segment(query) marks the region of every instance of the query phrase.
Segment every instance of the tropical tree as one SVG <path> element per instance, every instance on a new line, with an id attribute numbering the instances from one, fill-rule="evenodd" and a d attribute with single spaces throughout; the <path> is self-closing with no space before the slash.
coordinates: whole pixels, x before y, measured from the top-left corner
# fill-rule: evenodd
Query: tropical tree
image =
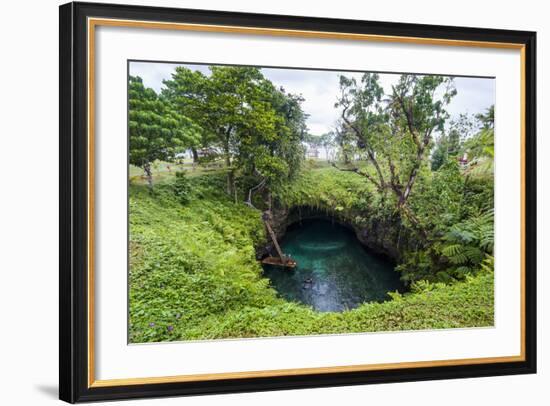
<path id="1" fill-rule="evenodd" d="M 466 145 L 467 150 L 471 153 L 472 157 L 483 157 L 494 158 L 494 129 L 482 129 L 482 130 L 466 142 L 465 147 Z"/>
<path id="2" fill-rule="evenodd" d="M 321 136 L 312 134 L 308 134 L 305 138 L 304 141 L 308 146 L 310 150 L 317 150 L 322 147 L 322 140 Z"/>
<path id="3" fill-rule="evenodd" d="M 199 143 L 201 130 L 191 119 L 177 112 L 169 102 L 159 97 L 153 89 L 144 87 L 141 77 L 130 76 L 129 81 L 129 159 L 131 164 L 143 169 L 151 190 L 153 186 L 151 164 L 157 160 L 173 161 L 176 155 Z"/>
<path id="4" fill-rule="evenodd" d="M 265 79 L 259 69 L 251 67 L 229 67 L 211 66 L 209 75 L 183 67 L 177 67 L 170 80 L 164 82 L 165 88 L 163 94 L 176 105 L 181 113 L 193 118 L 204 130 L 202 145 L 212 145 L 219 150 L 224 160 L 227 172 L 227 193 L 231 195 L 235 194 L 235 161 L 241 139 L 252 134 L 264 134 L 267 138 L 275 134 L 276 116 L 265 100 L 266 94 L 262 90 L 262 83 Z"/>
<path id="5" fill-rule="evenodd" d="M 298 172 L 302 163 L 304 154 L 303 142 L 309 137 L 306 124 L 307 115 L 303 111 L 301 105 L 304 99 L 300 96 L 287 93 L 283 88 L 275 88 L 269 80 L 263 82 L 264 95 L 261 100 L 268 101 L 268 105 L 275 116 L 273 122 L 274 126 L 273 130 L 265 130 L 258 132 L 252 131 L 241 135 L 238 149 L 237 164 L 244 174 L 254 178 L 256 183 L 249 189 L 246 200 L 247 204 L 252 205 L 252 198 L 253 194 L 263 189 L 267 190 L 268 200 L 270 201 L 271 192 L 292 180 Z"/>
<path id="6" fill-rule="evenodd" d="M 490 107 L 486 109 L 484 113 L 480 113 L 476 115 L 476 118 L 480 123 L 483 129 L 494 129 L 494 125 L 495 111 L 494 105 L 491 105 Z"/>
<path id="7" fill-rule="evenodd" d="M 353 157 L 357 150 L 357 141 L 355 135 L 347 123 L 346 123 L 341 120 L 337 120 L 334 130 L 334 142 L 338 149 L 337 158 L 347 165 L 351 164 Z"/>
<path id="8" fill-rule="evenodd" d="M 320 136 L 321 140 L 320 139 L 320 144 L 324 149 L 327 160 L 331 161 L 331 151 L 332 149 L 335 145 L 335 141 L 336 135 L 334 131 L 330 131 L 326 133 L 325 133 Z"/>
<path id="9" fill-rule="evenodd" d="M 286 175 L 286 180 L 292 180 L 298 172 L 301 166 L 303 159 L 304 152 L 303 141 L 309 135 L 306 123 L 308 116 L 303 110 L 302 105 L 305 99 L 301 95 L 297 95 L 286 92 L 284 88 L 275 88 L 272 84 L 269 90 L 271 103 L 278 116 L 282 118 L 277 129 L 278 136 L 276 141 L 271 144 L 271 149 L 272 155 L 278 155 L 285 161 L 288 166 L 288 172 Z"/>
<path id="10" fill-rule="evenodd" d="M 202 142 L 203 146 L 212 146 L 218 149 L 224 160 L 227 172 L 227 193 L 235 197 L 237 191 L 235 185 L 237 170 L 241 170 L 250 175 L 268 183 L 294 172 L 299 165 L 301 149 L 295 147 L 300 143 L 305 131 L 305 116 L 300 105 L 304 98 L 287 94 L 281 89 L 276 89 L 271 82 L 264 77 L 260 69 L 252 67 L 233 67 L 211 66 L 209 75 L 183 67 L 177 67 L 171 79 L 164 82 L 166 88 L 162 94 L 177 106 L 179 112 L 192 118 L 204 129 Z"/>
<path id="11" fill-rule="evenodd" d="M 477 119 L 481 128 L 478 132 L 465 142 L 465 146 L 472 157 L 494 159 L 494 105 L 485 110 L 487 112 L 476 115 L 476 119 Z"/>
<path id="12" fill-rule="evenodd" d="M 394 196 L 397 211 L 405 215 L 413 224 L 418 225 L 417 219 L 408 207 L 407 203 L 420 170 L 426 159 L 432 143 L 435 132 L 442 132 L 448 115 L 445 108 L 456 93 L 452 79 L 438 76 L 401 75 L 397 84 L 392 87 L 392 93 L 387 100 L 383 100 L 384 93 L 379 81 L 379 75 L 375 73 L 365 73 L 359 82 L 354 78 L 340 77 L 340 94 L 336 106 L 341 108 L 341 120 L 351 131 L 356 139 L 358 147 L 362 149 L 373 170 L 367 171 L 356 168 L 346 168 L 366 177 L 384 196 L 389 192 Z"/>

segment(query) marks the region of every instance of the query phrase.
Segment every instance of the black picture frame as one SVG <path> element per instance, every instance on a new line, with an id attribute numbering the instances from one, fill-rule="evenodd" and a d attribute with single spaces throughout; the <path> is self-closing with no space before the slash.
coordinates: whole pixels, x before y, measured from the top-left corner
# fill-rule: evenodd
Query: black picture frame
<path id="1" fill-rule="evenodd" d="M 76 2 L 60 6 L 60 91 L 59 121 L 60 125 L 60 194 L 59 311 L 60 321 L 59 398 L 68 402 L 78 402 L 135 398 L 258 391 L 443 379 L 536 373 L 536 77 L 536 36 L 533 32 L 365 21 L 166 8 Z M 525 229 L 524 332 L 525 360 L 514 362 L 405 368 L 356 372 L 315 373 L 310 374 L 184 382 L 158 383 L 94 387 L 89 385 L 88 372 L 88 298 L 89 289 L 87 276 L 88 256 L 88 240 L 87 137 L 88 114 L 87 105 L 87 21 L 89 17 L 266 28 L 420 38 L 519 44 L 525 47 L 525 107 L 524 114 L 525 144 L 524 225 Z"/>

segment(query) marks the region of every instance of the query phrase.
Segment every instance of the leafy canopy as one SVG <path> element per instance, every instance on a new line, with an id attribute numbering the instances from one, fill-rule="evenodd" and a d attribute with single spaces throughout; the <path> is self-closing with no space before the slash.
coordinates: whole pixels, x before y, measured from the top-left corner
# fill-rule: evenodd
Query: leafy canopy
<path id="1" fill-rule="evenodd" d="M 129 81 L 129 158 L 132 165 L 144 168 L 156 160 L 173 160 L 176 154 L 183 152 L 191 146 L 195 145 L 199 142 L 201 129 L 189 118 L 177 112 L 169 102 L 159 97 L 153 89 L 145 88 L 141 78 L 130 76 Z"/>
<path id="2" fill-rule="evenodd" d="M 172 101 L 181 113 L 191 118 L 203 128 L 202 145 L 212 146 L 218 150 L 230 170 L 229 188 L 234 190 L 230 183 L 234 181 L 234 170 L 241 170 L 246 174 L 258 177 L 273 185 L 282 180 L 290 178 L 299 168 L 303 155 L 301 142 L 307 130 L 305 123 L 306 115 L 300 106 L 304 98 L 286 93 L 283 89 L 277 89 L 256 67 L 220 66 L 211 66 L 209 75 L 183 67 L 176 68 L 171 80 L 164 82 L 166 89 L 162 92 L 166 98 Z"/>

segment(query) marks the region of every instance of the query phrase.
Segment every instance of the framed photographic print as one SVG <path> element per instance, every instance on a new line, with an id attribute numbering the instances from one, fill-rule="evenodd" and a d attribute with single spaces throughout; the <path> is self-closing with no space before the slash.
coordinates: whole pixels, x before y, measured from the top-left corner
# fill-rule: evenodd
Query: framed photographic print
<path id="1" fill-rule="evenodd" d="M 535 33 L 531 32 L 69 2 L 60 11 L 60 398 L 69 402 L 299 388 L 528 373 L 536 372 L 536 298 Z"/>

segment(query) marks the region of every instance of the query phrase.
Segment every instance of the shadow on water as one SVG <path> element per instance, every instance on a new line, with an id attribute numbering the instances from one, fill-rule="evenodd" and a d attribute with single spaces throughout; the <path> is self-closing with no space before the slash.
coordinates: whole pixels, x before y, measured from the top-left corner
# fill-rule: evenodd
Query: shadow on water
<path id="1" fill-rule="evenodd" d="M 268 265 L 264 265 L 264 273 L 280 296 L 290 301 L 297 301 L 311 306 L 318 311 L 341 311 L 354 308 L 365 302 L 389 300 L 388 291 L 403 291 L 404 288 L 392 263 L 381 257 L 370 253 L 361 244 L 352 231 L 338 224 L 333 224 L 328 220 L 312 219 L 290 227 L 281 243 L 282 251 L 297 261 L 297 267 L 292 270 Z"/>

